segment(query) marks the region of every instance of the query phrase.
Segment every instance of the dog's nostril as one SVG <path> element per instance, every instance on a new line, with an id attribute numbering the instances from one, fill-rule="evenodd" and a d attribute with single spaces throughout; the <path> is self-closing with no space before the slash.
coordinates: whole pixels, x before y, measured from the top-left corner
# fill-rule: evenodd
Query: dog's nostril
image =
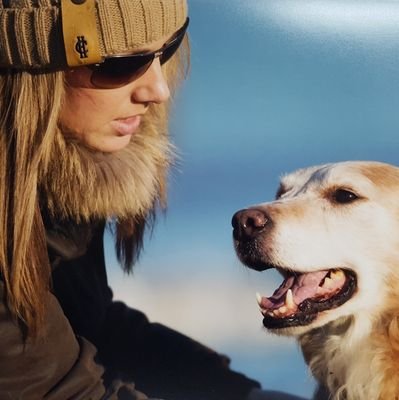
<path id="1" fill-rule="evenodd" d="M 263 228 L 266 224 L 268 220 L 265 214 L 257 210 L 250 210 L 244 214 L 244 219 L 243 217 L 242 224 L 243 228 L 250 231 L 254 230 L 259 230 Z"/>
<path id="2" fill-rule="evenodd" d="M 240 210 L 233 215 L 232 219 L 231 224 L 234 229 L 237 229 L 239 226 L 240 222 L 240 217 L 243 211 L 244 210 Z"/>
<path id="3" fill-rule="evenodd" d="M 234 236 L 236 239 L 249 238 L 256 236 L 266 226 L 269 221 L 269 219 L 266 213 L 258 209 L 244 209 L 246 210 L 241 210 L 234 214 L 232 221 L 232 225 L 234 229 Z"/>

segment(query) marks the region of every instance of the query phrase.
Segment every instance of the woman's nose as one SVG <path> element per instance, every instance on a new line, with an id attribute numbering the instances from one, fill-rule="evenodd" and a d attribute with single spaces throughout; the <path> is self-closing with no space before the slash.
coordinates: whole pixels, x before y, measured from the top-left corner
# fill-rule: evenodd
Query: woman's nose
<path id="1" fill-rule="evenodd" d="M 168 100 L 170 96 L 170 90 L 160 63 L 159 58 L 156 58 L 148 69 L 135 83 L 135 88 L 132 94 L 132 97 L 135 102 L 144 103 L 154 103 L 159 104 Z"/>

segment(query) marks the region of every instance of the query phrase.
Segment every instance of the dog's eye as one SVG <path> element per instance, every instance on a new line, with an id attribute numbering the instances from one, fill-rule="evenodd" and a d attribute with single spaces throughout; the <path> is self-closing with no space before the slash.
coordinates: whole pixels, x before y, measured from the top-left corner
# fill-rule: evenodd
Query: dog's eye
<path id="1" fill-rule="evenodd" d="M 350 203 L 358 199 L 358 196 L 352 192 L 348 190 L 344 189 L 338 189 L 333 192 L 332 197 L 335 202 L 341 204 L 345 204 Z"/>

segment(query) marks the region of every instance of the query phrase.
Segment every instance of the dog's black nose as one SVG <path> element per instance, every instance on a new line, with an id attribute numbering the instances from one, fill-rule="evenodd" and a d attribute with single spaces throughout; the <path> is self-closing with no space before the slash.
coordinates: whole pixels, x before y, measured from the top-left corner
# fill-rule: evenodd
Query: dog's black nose
<path id="1" fill-rule="evenodd" d="M 233 235 L 236 240 L 249 239 L 253 238 L 264 229 L 270 220 L 269 216 L 263 211 L 258 209 L 252 208 L 241 210 L 235 213 L 232 219 Z"/>

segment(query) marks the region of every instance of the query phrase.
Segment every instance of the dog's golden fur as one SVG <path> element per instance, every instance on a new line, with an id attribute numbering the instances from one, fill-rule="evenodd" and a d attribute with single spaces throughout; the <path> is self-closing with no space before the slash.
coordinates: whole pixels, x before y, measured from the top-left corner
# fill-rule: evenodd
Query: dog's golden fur
<path id="1" fill-rule="evenodd" d="M 271 229 L 258 240 L 260 258 L 282 270 L 293 270 L 302 273 L 312 273 L 319 270 L 340 268 L 351 270 L 356 276 L 356 291 L 345 303 L 318 313 L 316 318 L 304 326 L 290 326 L 280 329 L 271 329 L 276 333 L 296 336 L 301 347 L 306 361 L 320 386 L 314 398 L 318 400 L 399 400 L 399 168 L 386 164 L 371 162 L 346 162 L 299 170 L 282 178 L 282 187 L 277 201 L 254 206 L 258 210 L 264 210 L 273 223 Z M 337 204 L 332 201 L 330 193 L 340 187 L 355 193 L 357 199 L 347 204 Z"/>

